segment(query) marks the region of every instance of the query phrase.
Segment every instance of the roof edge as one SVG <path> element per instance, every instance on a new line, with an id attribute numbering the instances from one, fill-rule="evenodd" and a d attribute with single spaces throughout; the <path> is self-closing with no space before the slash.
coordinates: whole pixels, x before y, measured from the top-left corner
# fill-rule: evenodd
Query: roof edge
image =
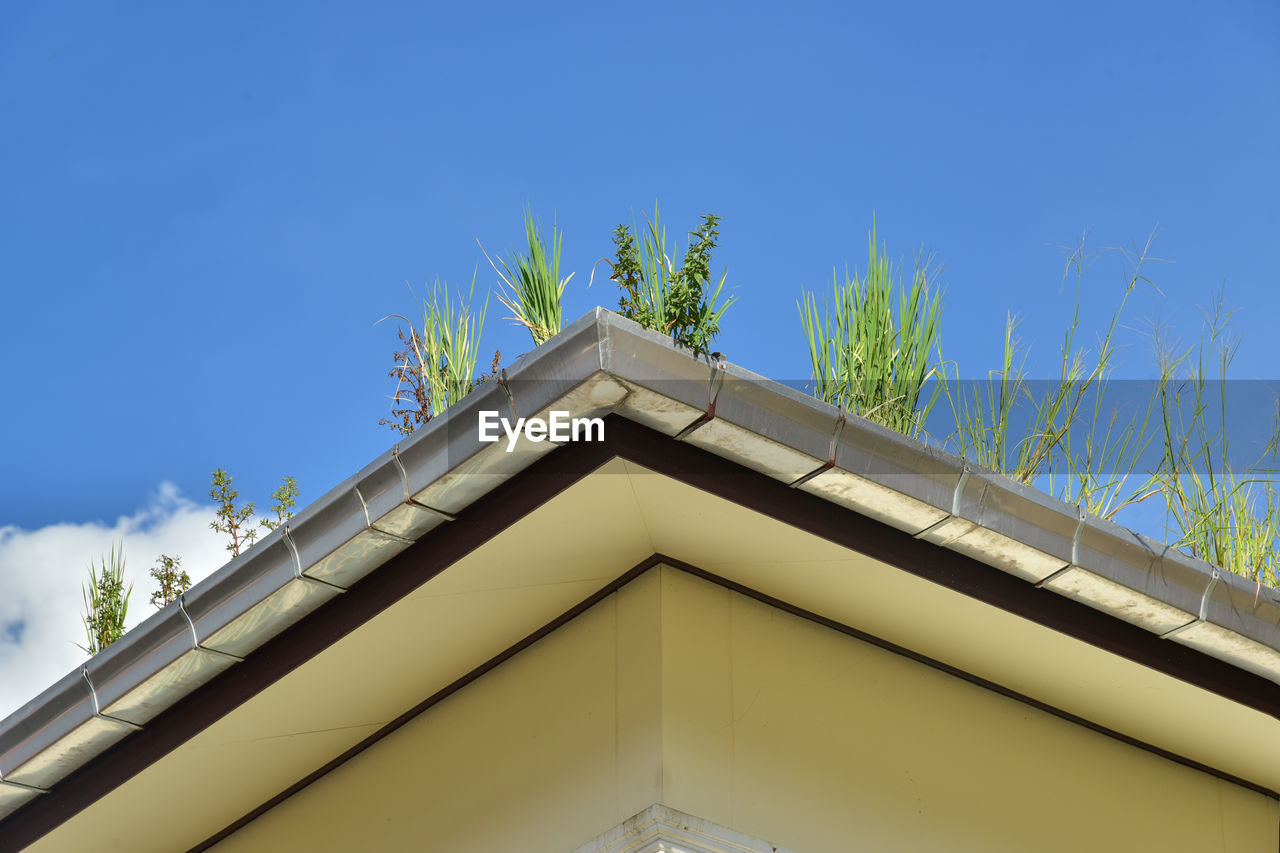
<path id="1" fill-rule="evenodd" d="M 509 446 L 482 441 L 476 425 L 483 410 L 519 417 L 545 416 L 553 407 L 580 418 L 614 413 L 920 538 L 987 563 L 1023 580 L 1280 683 L 1280 595 L 1053 498 L 716 357 L 691 355 L 660 335 L 598 307 L 318 499 L 291 520 L 0 722 L 0 819 L 16 810 L 298 621 L 436 528 L 450 523 L 472 503 L 560 445 L 522 436 Z"/>

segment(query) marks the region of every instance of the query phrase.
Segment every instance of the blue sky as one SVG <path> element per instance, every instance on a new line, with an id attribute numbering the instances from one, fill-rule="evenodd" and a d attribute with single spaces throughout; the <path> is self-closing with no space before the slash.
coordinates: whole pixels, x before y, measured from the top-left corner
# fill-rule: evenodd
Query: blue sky
<path id="1" fill-rule="evenodd" d="M 805 379 L 809 370 L 795 303 L 803 287 L 829 289 L 833 267 L 864 265 L 872 215 L 892 256 L 925 249 L 944 267 L 943 354 L 970 377 L 997 366 L 1006 314 L 1018 314 L 1032 374 L 1050 377 L 1072 298 L 1062 287 L 1063 245 L 1134 246 L 1159 227 L 1153 253 L 1172 262 L 1148 269 L 1162 293 L 1144 289 L 1126 308 L 1120 376 L 1152 376 L 1146 329 L 1154 320 L 1195 339 L 1199 306 L 1223 289 L 1242 337 L 1237 377 L 1275 377 L 1276 251 L 1280 234 L 1280 7 L 1265 0 L 1231 0 L 1211 7 L 1187 3 L 927 3 L 667 4 L 39 4 L 9 9 L 0 36 L 3 274 L 6 320 L 0 455 L 0 541 L 65 523 L 118 532 L 123 519 L 168 518 L 155 508 L 206 504 L 210 470 L 224 466 L 260 505 L 284 473 L 297 477 L 307 503 L 395 441 L 384 426 L 395 328 L 378 318 L 415 308 L 407 283 L 420 291 L 436 277 L 485 291 L 496 282 L 476 243 L 501 253 L 519 242 L 523 206 L 563 227 L 568 318 L 618 299 L 602 272 L 587 290 L 592 265 L 610 252 L 612 227 L 659 204 L 672 233 L 691 229 L 705 211 L 723 216 L 720 263 L 736 298 L 719 345 L 733 361 L 779 379 Z M 1082 335 L 1102 330 L 1125 285 L 1120 254 L 1106 253 L 1085 274 Z M 483 345 L 510 359 L 530 346 L 492 301 Z M 91 554 L 67 556 L 77 579 Z"/>

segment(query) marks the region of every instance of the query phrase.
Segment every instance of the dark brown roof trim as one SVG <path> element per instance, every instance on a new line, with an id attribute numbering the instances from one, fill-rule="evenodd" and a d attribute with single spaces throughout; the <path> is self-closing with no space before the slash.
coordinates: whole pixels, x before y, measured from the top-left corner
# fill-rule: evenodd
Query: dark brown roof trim
<path id="1" fill-rule="evenodd" d="M 604 442 L 572 444 L 547 455 L 352 587 L 153 720 L 144 731 L 134 733 L 60 782 L 49 792 L 0 822 L 0 853 L 22 849 L 65 821 L 526 515 L 611 459 L 618 456 L 894 566 L 1280 719 L 1280 685 L 1053 593 L 960 554 L 926 542 L 618 416 L 607 417 Z M 1275 798 L 1278 793 L 1132 739 L 940 663 L 903 649 L 907 656 L 1123 741 Z M 841 630 L 893 651 L 901 648 L 846 627 Z M 421 710 L 414 709 L 388 725 L 399 725 Z M 776 605 L 803 616 L 805 612 L 780 602 Z"/>

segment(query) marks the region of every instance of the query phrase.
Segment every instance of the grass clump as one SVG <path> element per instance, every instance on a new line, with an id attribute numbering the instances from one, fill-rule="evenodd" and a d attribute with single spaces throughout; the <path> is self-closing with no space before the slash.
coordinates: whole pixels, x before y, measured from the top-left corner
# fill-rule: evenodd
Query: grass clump
<path id="1" fill-rule="evenodd" d="M 1151 481 L 1165 498 L 1169 528 L 1177 537 L 1173 544 L 1201 559 L 1260 583 L 1280 587 L 1280 561 L 1277 557 L 1277 545 L 1280 541 L 1280 510 L 1275 493 L 1276 462 L 1280 443 L 1280 424 L 1275 425 L 1256 465 L 1238 471 L 1230 452 L 1227 372 L 1237 352 L 1239 341 L 1226 333 L 1231 314 L 1219 299 L 1207 316 L 1199 345 L 1179 351 L 1167 346 L 1157 346 L 1160 359 L 1159 396 L 1161 459 Z M 1217 382 L 1211 379 L 1216 364 Z"/>
<path id="2" fill-rule="evenodd" d="M 122 547 L 113 546 L 109 556 L 101 556 L 101 566 L 89 563 L 89 585 L 81 587 L 85 608 L 82 620 L 85 629 L 87 645 L 79 647 L 90 655 L 95 655 L 120 638 L 124 634 L 132 583 L 126 588 L 124 581 L 125 560 Z"/>
<path id="3" fill-rule="evenodd" d="M 803 291 L 799 307 L 812 367 L 813 393 L 821 399 L 910 436 L 918 435 L 937 397 L 937 384 L 932 394 L 925 394 L 928 382 L 942 377 L 939 344 L 941 309 L 939 294 L 930 286 L 926 269 L 918 262 L 908 285 L 887 259 L 882 248 L 878 247 L 874 225 L 869 235 L 867 273 L 861 278 L 846 272 L 843 286 L 833 271 L 833 304 L 824 303 L 820 314 L 816 295 Z"/>
<path id="4" fill-rule="evenodd" d="M 419 302 L 422 320 L 420 331 L 403 315 L 393 315 L 408 324 L 408 333 L 402 327 L 396 330 L 403 348 L 395 354 L 397 365 L 387 374 L 397 382 L 393 400 L 392 418 L 383 418 L 380 422 L 405 435 L 443 412 L 497 372 L 501 354 L 496 352 L 489 374 L 477 376 L 475 371 L 479 353 L 479 340 L 487 313 L 488 301 L 477 313 L 472 307 L 475 277 L 465 302 L 460 297 L 455 301 L 446 284 L 437 279 L 428 298 Z"/>
<path id="5" fill-rule="evenodd" d="M 503 282 L 503 288 L 497 297 L 502 304 L 514 313 L 511 319 L 528 330 L 535 345 L 542 345 L 562 329 L 562 306 L 563 294 L 574 273 L 560 279 L 560 262 L 562 235 L 553 223 L 549 250 L 542 232 L 535 222 L 531 211 L 526 209 L 524 219 L 527 253 L 511 252 L 510 259 L 496 262 L 485 253 L 486 257 Z"/>

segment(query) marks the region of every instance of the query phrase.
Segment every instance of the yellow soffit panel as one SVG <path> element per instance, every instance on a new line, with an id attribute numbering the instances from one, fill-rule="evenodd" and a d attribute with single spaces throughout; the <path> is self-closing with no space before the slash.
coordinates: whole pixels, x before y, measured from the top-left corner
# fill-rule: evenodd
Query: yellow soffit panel
<path id="1" fill-rule="evenodd" d="M 633 486 L 657 551 L 776 599 L 914 651 L 1133 738 L 1275 790 L 1280 790 L 1280 720 L 1056 631 L 865 556 L 714 495 L 627 462 Z"/>
<path id="2" fill-rule="evenodd" d="M 1147 753 L 679 570 L 658 566 L 228 838 L 214 853 L 290 849 L 323 851 L 425 849 L 464 853 L 565 853 L 595 836 L 606 853 L 656 853 L 660 841 L 683 853 L 768 853 L 778 844 L 809 853 L 844 853 L 849 850 L 1027 850 L 1274 851 L 1277 801 Z M 657 802 L 683 813 L 679 835 L 664 820 L 619 822 Z"/>

